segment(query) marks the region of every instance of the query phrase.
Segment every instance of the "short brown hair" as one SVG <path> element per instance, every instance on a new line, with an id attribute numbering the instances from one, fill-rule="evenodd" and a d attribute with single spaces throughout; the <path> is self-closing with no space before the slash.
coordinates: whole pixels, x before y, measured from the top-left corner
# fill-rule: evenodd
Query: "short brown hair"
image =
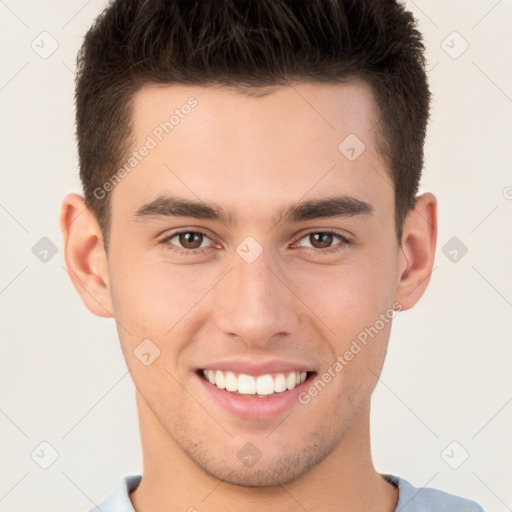
<path id="1" fill-rule="evenodd" d="M 131 99 L 142 86 L 148 83 L 232 86 L 247 94 L 251 88 L 285 84 L 291 80 L 328 83 L 350 78 L 362 79 L 371 85 L 380 114 L 380 148 L 389 166 L 395 192 L 395 217 L 397 236 L 400 243 L 404 218 L 414 205 L 423 166 L 423 147 L 429 112 L 430 95 L 425 70 L 424 46 L 413 16 L 398 1 L 390 0 L 114 0 L 95 21 L 86 35 L 77 59 L 78 68 L 75 91 L 77 136 L 80 172 L 86 203 L 99 221 L 107 251 L 110 226 L 109 197 L 99 199 L 93 192 L 109 179 L 122 162 L 131 142 Z"/>

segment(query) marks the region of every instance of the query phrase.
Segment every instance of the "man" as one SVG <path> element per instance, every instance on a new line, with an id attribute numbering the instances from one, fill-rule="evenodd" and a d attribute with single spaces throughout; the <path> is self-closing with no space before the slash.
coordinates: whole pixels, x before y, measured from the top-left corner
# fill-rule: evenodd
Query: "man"
<path id="1" fill-rule="evenodd" d="M 436 198 L 429 193 L 417 197 L 429 103 L 421 37 L 410 14 L 398 2 L 324 0 L 304 1 L 116 1 L 100 16 L 87 35 L 79 57 L 76 94 L 78 147 L 85 198 L 72 193 L 65 198 L 61 214 L 67 267 L 86 306 L 96 315 L 115 318 L 126 363 L 135 383 L 144 461 L 143 475 L 127 476 L 97 509 L 104 511 L 236 510 L 395 511 L 482 511 L 476 503 L 432 489 L 416 489 L 403 478 L 379 474 L 372 464 L 369 433 L 370 399 L 381 371 L 394 315 L 415 305 L 429 284 L 436 244 Z"/>

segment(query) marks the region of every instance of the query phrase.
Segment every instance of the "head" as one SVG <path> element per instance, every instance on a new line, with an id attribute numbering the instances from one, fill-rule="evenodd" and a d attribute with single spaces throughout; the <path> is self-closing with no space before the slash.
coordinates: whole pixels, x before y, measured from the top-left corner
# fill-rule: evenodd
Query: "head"
<path id="1" fill-rule="evenodd" d="M 109 237 L 111 201 L 109 184 L 116 185 L 115 174 L 128 160 L 133 148 L 132 122 L 134 96 L 143 86 L 150 84 L 217 85 L 229 87 L 251 97 L 268 94 L 273 87 L 295 81 L 318 83 L 340 83 L 359 80 L 370 86 L 377 109 L 375 134 L 379 149 L 388 166 L 389 177 L 394 186 L 396 230 L 399 241 L 405 216 L 414 205 L 423 165 L 423 148 L 429 109 L 429 92 L 424 67 L 423 45 L 412 16 L 399 2 L 388 0 L 382 2 L 329 0 L 308 1 L 220 2 L 158 1 L 154 2 L 116 1 L 104 11 L 87 34 L 78 58 L 78 73 L 76 81 L 76 120 L 80 170 L 86 203 L 98 220 L 107 247 Z"/>
<path id="2" fill-rule="evenodd" d="M 76 92 L 77 134 L 84 197 L 69 195 L 62 210 L 68 268 L 86 305 L 97 315 L 115 317 L 123 352 L 137 388 L 139 411 L 149 432 L 153 426 L 207 473 L 236 484 L 257 486 L 288 482 L 306 473 L 352 439 L 354 446 L 367 425 L 370 398 L 384 360 L 394 310 L 406 310 L 417 302 L 429 282 L 436 239 L 435 199 L 430 194 L 416 198 L 422 168 L 429 99 L 421 37 L 410 14 L 396 1 L 323 1 L 196 2 L 179 0 L 162 2 L 113 1 L 88 32 L 79 56 Z M 308 367 L 303 396 L 292 406 L 289 418 L 239 418 L 208 398 L 200 370 L 225 361 L 252 364 L 272 360 Z M 236 454 L 251 442 L 263 456 L 255 467 L 245 467 Z M 332 378 L 315 392 L 310 390 L 328 371 Z"/>

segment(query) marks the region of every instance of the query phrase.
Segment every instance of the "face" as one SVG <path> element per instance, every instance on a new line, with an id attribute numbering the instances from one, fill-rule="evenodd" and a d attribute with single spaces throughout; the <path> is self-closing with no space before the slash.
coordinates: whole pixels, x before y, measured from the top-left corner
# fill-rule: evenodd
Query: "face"
<path id="1" fill-rule="evenodd" d="M 400 250 L 394 222 L 394 195 L 386 163 L 378 151 L 375 128 L 377 114 L 370 89 L 360 82 L 335 85 L 306 84 L 277 88 L 267 96 L 247 96 L 223 87 L 146 86 L 134 97 L 133 151 L 138 151 L 137 162 L 110 191 L 112 219 L 108 261 L 109 288 L 123 352 L 137 389 L 140 409 L 147 423 L 160 426 L 170 444 L 177 447 L 209 474 L 232 483 L 249 486 L 286 483 L 301 476 L 334 453 L 360 425 L 370 406 L 368 402 L 383 364 L 397 289 Z M 164 124 L 178 108 L 172 127 Z"/>

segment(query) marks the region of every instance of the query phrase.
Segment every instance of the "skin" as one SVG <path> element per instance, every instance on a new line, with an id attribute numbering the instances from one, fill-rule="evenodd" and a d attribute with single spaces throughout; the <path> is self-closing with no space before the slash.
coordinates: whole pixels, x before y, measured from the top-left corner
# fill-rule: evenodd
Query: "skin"
<path id="1" fill-rule="evenodd" d="M 300 83 L 275 89 L 267 95 L 250 97 L 225 87 L 173 86 L 146 86 L 134 96 L 133 149 L 140 147 L 155 127 L 192 95 L 199 101 L 197 107 L 110 192 L 112 224 L 107 258 L 98 223 L 77 193 L 66 196 L 61 213 L 67 269 L 86 306 L 96 315 L 115 318 L 123 353 L 135 385 L 144 460 L 143 481 L 130 497 L 137 511 L 188 510 L 191 506 L 203 511 L 238 510 L 299 511 L 394 511 L 398 491 L 378 474 L 372 463 L 369 432 L 370 400 L 384 361 L 391 326 L 390 322 L 306 405 L 298 403 L 285 415 L 266 421 L 243 420 L 232 415 L 206 396 L 195 371 L 215 359 L 238 356 L 252 360 L 274 357 L 308 364 L 321 376 L 362 332 L 396 304 L 405 311 L 417 302 L 428 286 L 436 244 L 436 198 L 431 194 L 421 195 L 405 221 L 401 246 L 397 241 L 394 220 L 394 193 L 387 164 L 377 148 L 376 109 L 370 87 L 358 81 L 341 84 Z M 235 223 L 186 217 L 156 216 L 136 220 L 134 214 L 141 206 L 163 194 L 219 204 Z M 371 206 L 372 213 L 305 220 L 300 222 L 276 221 L 282 210 L 303 201 L 342 195 L 357 198 Z M 199 253 L 180 255 L 180 238 L 168 236 L 181 229 L 206 233 Z M 366 150 L 352 163 L 337 149 L 340 142 L 352 132 L 366 145 Z M 146 367 L 134 356 L 134 349 L 147 337 L 160 349 L 160 356 Z M 325 254 L 309 235 L 333 229 L 350 240 L 348 244 L 333 236 L 331 247 L 339 250 Z M 237 254 L 236 248 L 249 235 L 264 249 L 258 258 L 249 264 Z M 241 463 L 236 453 L 250 441 L 263 456 L 250 468 Z"/>

